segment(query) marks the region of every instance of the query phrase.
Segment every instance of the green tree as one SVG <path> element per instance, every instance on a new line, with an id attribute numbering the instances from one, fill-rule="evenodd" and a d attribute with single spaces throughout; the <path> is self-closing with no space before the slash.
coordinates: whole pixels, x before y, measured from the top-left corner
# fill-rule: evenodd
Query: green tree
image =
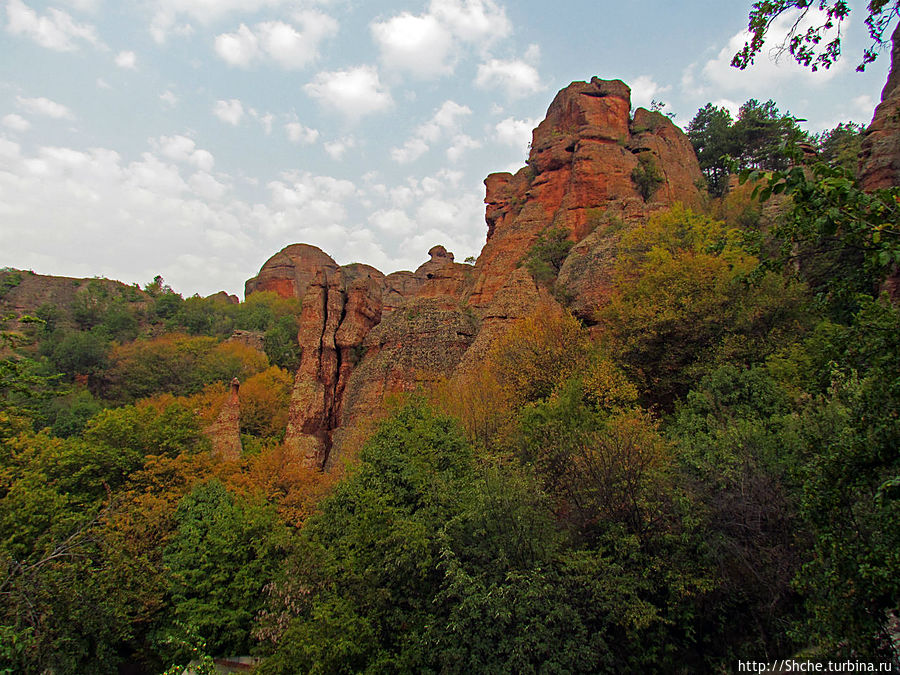
<path id="1" fill-rule="evenodd" d="M 574 243 L 568 239 L 567 232 L 561 228 L 549 228 L 540 234 L 531 248 L 525 261 L 525 266 L 536 282 L 545 286 L 552 286 L 558 275 L 562 265 Z"/>
<path id="2" fill-rule="evenodd" d="M 838 124 L 835 128 L 822 132 L 814 137 L 814 141 L 818 149 L 819 158 L 828 165 L 838 167 L 854 175 L 857 171 L 859 162 L 858 157 L 864 136 L 865 126 L 858 123 L 849 122 Z"/>
<path id="3" fill-rule="evenodd" d="M 714 196 L 721 196 L 727 188 L 729 171 L 728 158 L 738 154 L 738 148 L 732 133 L 733 120 L 729 111 L 723 107 L 716 107 L 712 103 L 708 103 L 699 110 L 687 127 L 687 134 L 697 154 L 699 163 L 706 179 L 709 193 Z"/>
<path id="4" fill-rule="evenodd" d="M 265 505 L 236 499 L 218 480 L 213 479 L 194 488 L 180 503 L 175 514 L 176 532 L 165 549 L 164 560 L 170 576 L 171 615 L 175 620 L 195 627 L 214 655 L 245 654 L 250 650 L 251 623 L 262 606 L 264 588 L 272 578 L 283 555 L 284 532 L 273 509 Z"/>

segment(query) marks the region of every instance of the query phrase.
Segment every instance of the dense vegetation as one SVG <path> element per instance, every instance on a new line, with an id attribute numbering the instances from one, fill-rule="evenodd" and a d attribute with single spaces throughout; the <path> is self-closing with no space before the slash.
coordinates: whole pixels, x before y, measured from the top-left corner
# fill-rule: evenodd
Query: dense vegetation
<path id="1" fill-rule="evenodd" d="M 775 152 L 793 123 L 772 105 L 749 102 L 736 123 L 709 105 L 692 131 L 744 134 L 727 154 L 745 158 L 748 182 L 696 214 L 679 206 L 618 230 L 614 292 L 586 325 L 563 308 L 544 306 L 498 341 L 479 367 L 401 402 L 347 464 L 325 474 L 304 468 L 280 445 L 296 352 L 296 304 L 260 292 L 241 305 L 177 296 L 158 279 L 143 291 L 114 297 L 95 285 L 71 307 L 43 307 L 17 331 L 5 331 L 0 388 L 0 672 L 109 673 L 125 665 L 150 674 L 195 658 L 207 668 L 210 655 L 261 654 L 260 673 L 413 672 L 729 672 L 738 659 L 847 658 L 898 662 L 897 628 L 900 585 L 900 311 L 881 290 L 900 264 L 900 189 L 863 194 L 843 167 L 843 126 L 818 140 L 825 163 L 803 170 Z M 203 431 L 225 397 L 225 380 L 241 377 L 245 456 L 228 464 L 212 457 Z M 525 265 L 544 285 L 551 285 L 571 244 L 551 229 L 533 250 Z M 226 338 L 235 328 L 264 334 L 264 352 Z M 750 119 L 771 121 L 778 140 L 752 141 Z M 779 200 L 763 219 L 758 198 Z"/>

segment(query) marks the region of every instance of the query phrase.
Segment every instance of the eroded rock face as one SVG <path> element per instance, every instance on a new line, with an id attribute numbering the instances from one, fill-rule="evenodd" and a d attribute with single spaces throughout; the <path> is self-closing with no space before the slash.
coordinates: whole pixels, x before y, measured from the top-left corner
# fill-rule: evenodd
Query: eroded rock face
<path id="1" fill-rule="evenodd" d="M 900 185 L 900 85 L 900 27 L 899 23 L 892 36 L 891 68 L 887 82 L 882 91 L 881 102 L 876 108 L 872 122 L 866 131 L 860 154 L 859 181 L 862 188 L 868 191 Z"/>
<path id="2" fill-rule="evenodd" d="M 304 244 L 292 244 L 281 250 L 264 263 L 258 275 L 245 283 L 245 298 L 253 292 L 272 291 L 278 293 L 281 297 L 303 299 L 308 286 L 320 269 L 336 270 L 339 266 L 332 258 L 315 246 Z"/>
<path id="3" fill-rule="evenodd" d="M 226 461 L 234 461 L 240 458 L 242 451 L 242 445 L 240 437 L 240 418 L 239 381 L 235 377 L 231 384 L 230 392 L 214 422 L 204 430 L 205 435 L 211 440 L 212 454 Z"/>
<path id="4" fill-rule="evenodd" d="M 332 448 L 326 462 L 326 468 L 334 464 L 344 450 L 344 439 L 355 437 L 354 430 L 357 425 L 377 416 L 383 407 L 385 397 L 391 394 L 415 391 L 420 387 L 452 374 L 478 333 L 479 324 L 473 313 L 458 309 L 447 309 L 439 298 L 415 298 L 393 312 L 384 316 L 383 320 L 370 331 L 363 342 L 364 357 L 348 381 L 344 395 L 341 427 L 334 435 Z"/>
<path id="5" fill-rule="evenodd" d="M 429 250 L 430 260 L 413 272 L 400 272 L 387 276 L 367 265 L 355 264 L 337 268 L 330 265 L 320 266 L 305 288 L 297 338 L 302 348 L 301 361 L 296 374 L 285 441 L 294 454 L 311 466 L 321 466 L 330 458 L 333 462 L 339 450 L 332 451 L 335 430 L 345 424 L 345 403 L 351 400 L 350 411 L 355 416 L 371 402 L 396 389 L 411 377 L 407 372 L 411 358 L 422 365 L 426 354 L 442 355 L 445 366 L 437 370 L 443 373 L 449 363 L 454 365 L 475 334 L 465 338 L 461 350 L 445 341 L 432 350 L 437 324 L 429 329 L 407 331 L 401 345 L 406 356 L 388 359 L 388 386 L 372 388 L 364 375 L 356 378 L 365 394 L 349 396 L 346 391 L 359 363 L 370 351 L 381 352 L 387 343 L 373 342 L 368 337 L 374 327 L 394 326 L 399 319 L 383 322 L 383 317 L 401 308 L 408 313 L 411 302 L 428 300 L 423 316 L 435 318 L 434 312 L 458 308 L 468 266 L 454 263 L 452 254 L 440 245 Z M 472 332 L 465 328 L 461 333 L 468 336 Z"/>
<path id="6" fill-rule="evenodd" d="M 630 90 L 623 82 L 593 79 L 589 82 L 574 82 L 558 94 L 549 108 L 545 120 L 535 129 L 527 167 L 514 174 L 493 174 L 485 180 L 488 229 L 488 240 L 476 264 L 474 286 L 469 303 L 484 310 L 541 233 L 550 227 L 562 228 L 575 243 L 612 222 L 644 219 L 650 211 L 681 202 L 691 207 L 701 204 L 699 185 L 702 176 L 696 156 L 684 133 L 662 114 L 639 109 L 630 119 Z M 659 182 L 645 200 L 633 178 L 642 154 L 659 177 Z"/>
<path id="7" fill-rule="evenodd" d="M 558 278 L 579 314 L 588 319 L 593 308 L 604 301 L 611 284 L 611 268 L 616 244 L 615 225 L 646 218 L 649 212 L 680 202 L 699 206 L 701 173 L 693 149 L 684 134 L 663 115 L 640 109 L 630 118 L 630 90 L 623 82 L 594 79 L 575 83 L 559 93 L 534 134 L 528 165 L 515 174 L 495 173 L 485 179 L 487 241 L 475 266 L 459 264 L 442 245 L 429 250 L 429 260 L 415 270 L 384 275 L 366 265 L 337 266 L 331 258 L 312 246 L 289 246 L 266 263 L 257 278 L 248 281 L 248 293 L 263 289 L 303 298 L 299 337 L 303 351 L 293 391 L 286 443 L 311 466 L 333 466 L 362 423 L 377 416 L 390 393 L 413 391 L 421 385 L 480 364 L 496 340 L 540 305 L 557 302 L 546 288 L 537 285 L 522 263 L 539 235 L 551 227 L 561 228 L 575 244 Z M 643 196 L 633 177 L 636 167 L 651 164 L 659 175 L 658 185 Z"/>

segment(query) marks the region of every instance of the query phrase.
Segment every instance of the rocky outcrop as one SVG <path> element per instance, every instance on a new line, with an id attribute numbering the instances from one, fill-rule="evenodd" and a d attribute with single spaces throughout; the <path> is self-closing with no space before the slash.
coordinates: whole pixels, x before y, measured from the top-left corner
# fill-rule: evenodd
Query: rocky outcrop
<path id="1" fill-rule="evenodd" d="M 347 438 L 357 438 L 356 428 L 377 416 L 384 406 L 385 397 L 402 392 L 412 392 L 453 372 L 479 332 L 478 321 L 472 313 L 458 309 L 447 309 L 441 299 L 417 298 L 408 302 L 401 308 L 385 316 L 381 322 L 370 331 L 361 345 L 363 357 L 346 384 L 340 427 L 334 433 L 332 450 L 325 463 L 326 468 L 332 466 L 345 450 L 344 444 Z"/>
<path id="2" fill-rule="evenodd" d="M 304 244 L 292 244 L 281 250 L 264 263 L 258 275 L 245 283 L 245 298 L 253 292 L 272 291 L 286 298 L 303 298 L 310 283 L 321 269 L 335 270 L 339 267 L 332 258 L 315 246 Z"/>
<path id="3" fill-rule="evenodd" d="M 681 202 L 691 207 L 702 203 L 699 187 L 702 176 L 696 156 L 684 133 L 662 114 L 639 109 L 630 118 L 630 90 L 622 81 L 593 79 L 589 82 L 576 82 L 561 91 L 550 106 L 544 121 L 535 129 L 527 167 L 514 174 L 493 174 L 486 179 L 488 239 L 474 269 L 475 281 L 469 303 L 485 309 L 541 233 L 551 227 L 563 229 L 571 241 L 578 242 L 597 229 L 618 221 L 644 219 L 650 211 Z M 638 167 L 658 177 L 644 195 L 634 176 Z"/>
<path id="4" fill-rule="evenodd" d="M 204 299 L 236 305 L 240 303 L 240 299 L 235 295 L 229 294 L 225 291 L 220 291 L 216 293 L 208 296 Z"/>
<path id="5" fill-rule="evenodd" d="M 240 412 L 239 389 L 240 383 L 236 377 L 231 382 L 230 392 L 214 422 L 204 430 L 205 435 L 210 439 L 211 443 L 213 456 L 218 457 L 225 461 L 234 461 L 240 458 L 242 451 L 242 445 L 240 437 Z"/>
<path id="6" fill-rule="evenodd" d="M 859 181 L 862 188 L 868 191 L 900 185 L 900 85 L 900 28 L 899 23 L 892 36 L 891 67 L 887 82 L 882 91 L 880 104 L 876 107 L 873 119 L 865 134 L 860 154 L 859 172 Z"/>
<path id="7" fill-rule="evenodd" d="M 575 245 L 560 269 L 559 282 L 573 306 L 585 318 L 605 299 L 611 284 L 610 263 L 616 247 L 616 224 L 646 218 L 649 212 L 680 202 L 692 206 L 700 204 L 701 169 L 687 137 L 665 116 L 640 109 L 630 118 L 630 90 L 623 82 L 594 79 L 572 84 L 558 94 L 535 133 L 527 166 L 516 173 L 491 174 L 485 181 L 487 241 L 475 266 L 459 264 L 443 246 L 434 246 L 419 269 L 385 275 L 362 264 L 338 267 L 330 257 L 312 246 L 291 245 L 265 263 L 258 276 L 247 282 L 247 293 L 268 289 L 303 300 L 299 332 L 302 355 L 293 390 L 286 444 L 309 465 L 328 467 L 335 463 L 359 426 L 382 411 L 386 395 L 407 392 L 442 377 L 477 366 L 500 336 L 538 307 L 559 302 L 547 287 L 537 285 L 522 263 L 540 234 L 551 228 L 560 228 Z M 653 175 L 649 189 L 634 179 L 638 168 Z"/>
<path id="8" fill-rule="evenodd" d="M 265 334 L 259 331 L 234 330 L 225 342 L 232 342 L 239 343 L 252 348 L 260 352 L 265 352 Z"/>

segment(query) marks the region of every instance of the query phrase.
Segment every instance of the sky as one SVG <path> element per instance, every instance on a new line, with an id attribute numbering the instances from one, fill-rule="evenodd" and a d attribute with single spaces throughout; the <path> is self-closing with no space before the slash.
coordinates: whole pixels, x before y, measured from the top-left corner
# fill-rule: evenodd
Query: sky
<path id="1" fill-rule="evenodd" d="M 595 76 L 629 83 L 635 108 L 658 100 L 683 128 L 707 101 L 735 111 L 746 99 L 775 100 L 780 110 L 806 120 L 800 125 L 815 133 L 845 121 L 869 122 L 887 75 L 889 53 L 860 73 L 854 70 L 866 45 L 862 4 L 843 26 L 844 56 L 833 69 L 815 74 L 767 51 L 745 72 L 729 67 L 731 55 L 744 44 L 749 0 L 510 1 L 493 0 L 99 0 L 0 0 L 0 265 L 62 276 L 111 278 L 143 285 L 158 275 L 184 296 L 225 291 L 243 296 L 244 283 L 278 250 L 298 241 L 319 246 L 341 264 L 364 261 L 387 273 L 419 266 L 433 245 L 442 244 L 460 261 L 479 252 L 486 238 L 483 179 L 490 173 L 523 167 L 531 135 L 559 88 Z"/>

